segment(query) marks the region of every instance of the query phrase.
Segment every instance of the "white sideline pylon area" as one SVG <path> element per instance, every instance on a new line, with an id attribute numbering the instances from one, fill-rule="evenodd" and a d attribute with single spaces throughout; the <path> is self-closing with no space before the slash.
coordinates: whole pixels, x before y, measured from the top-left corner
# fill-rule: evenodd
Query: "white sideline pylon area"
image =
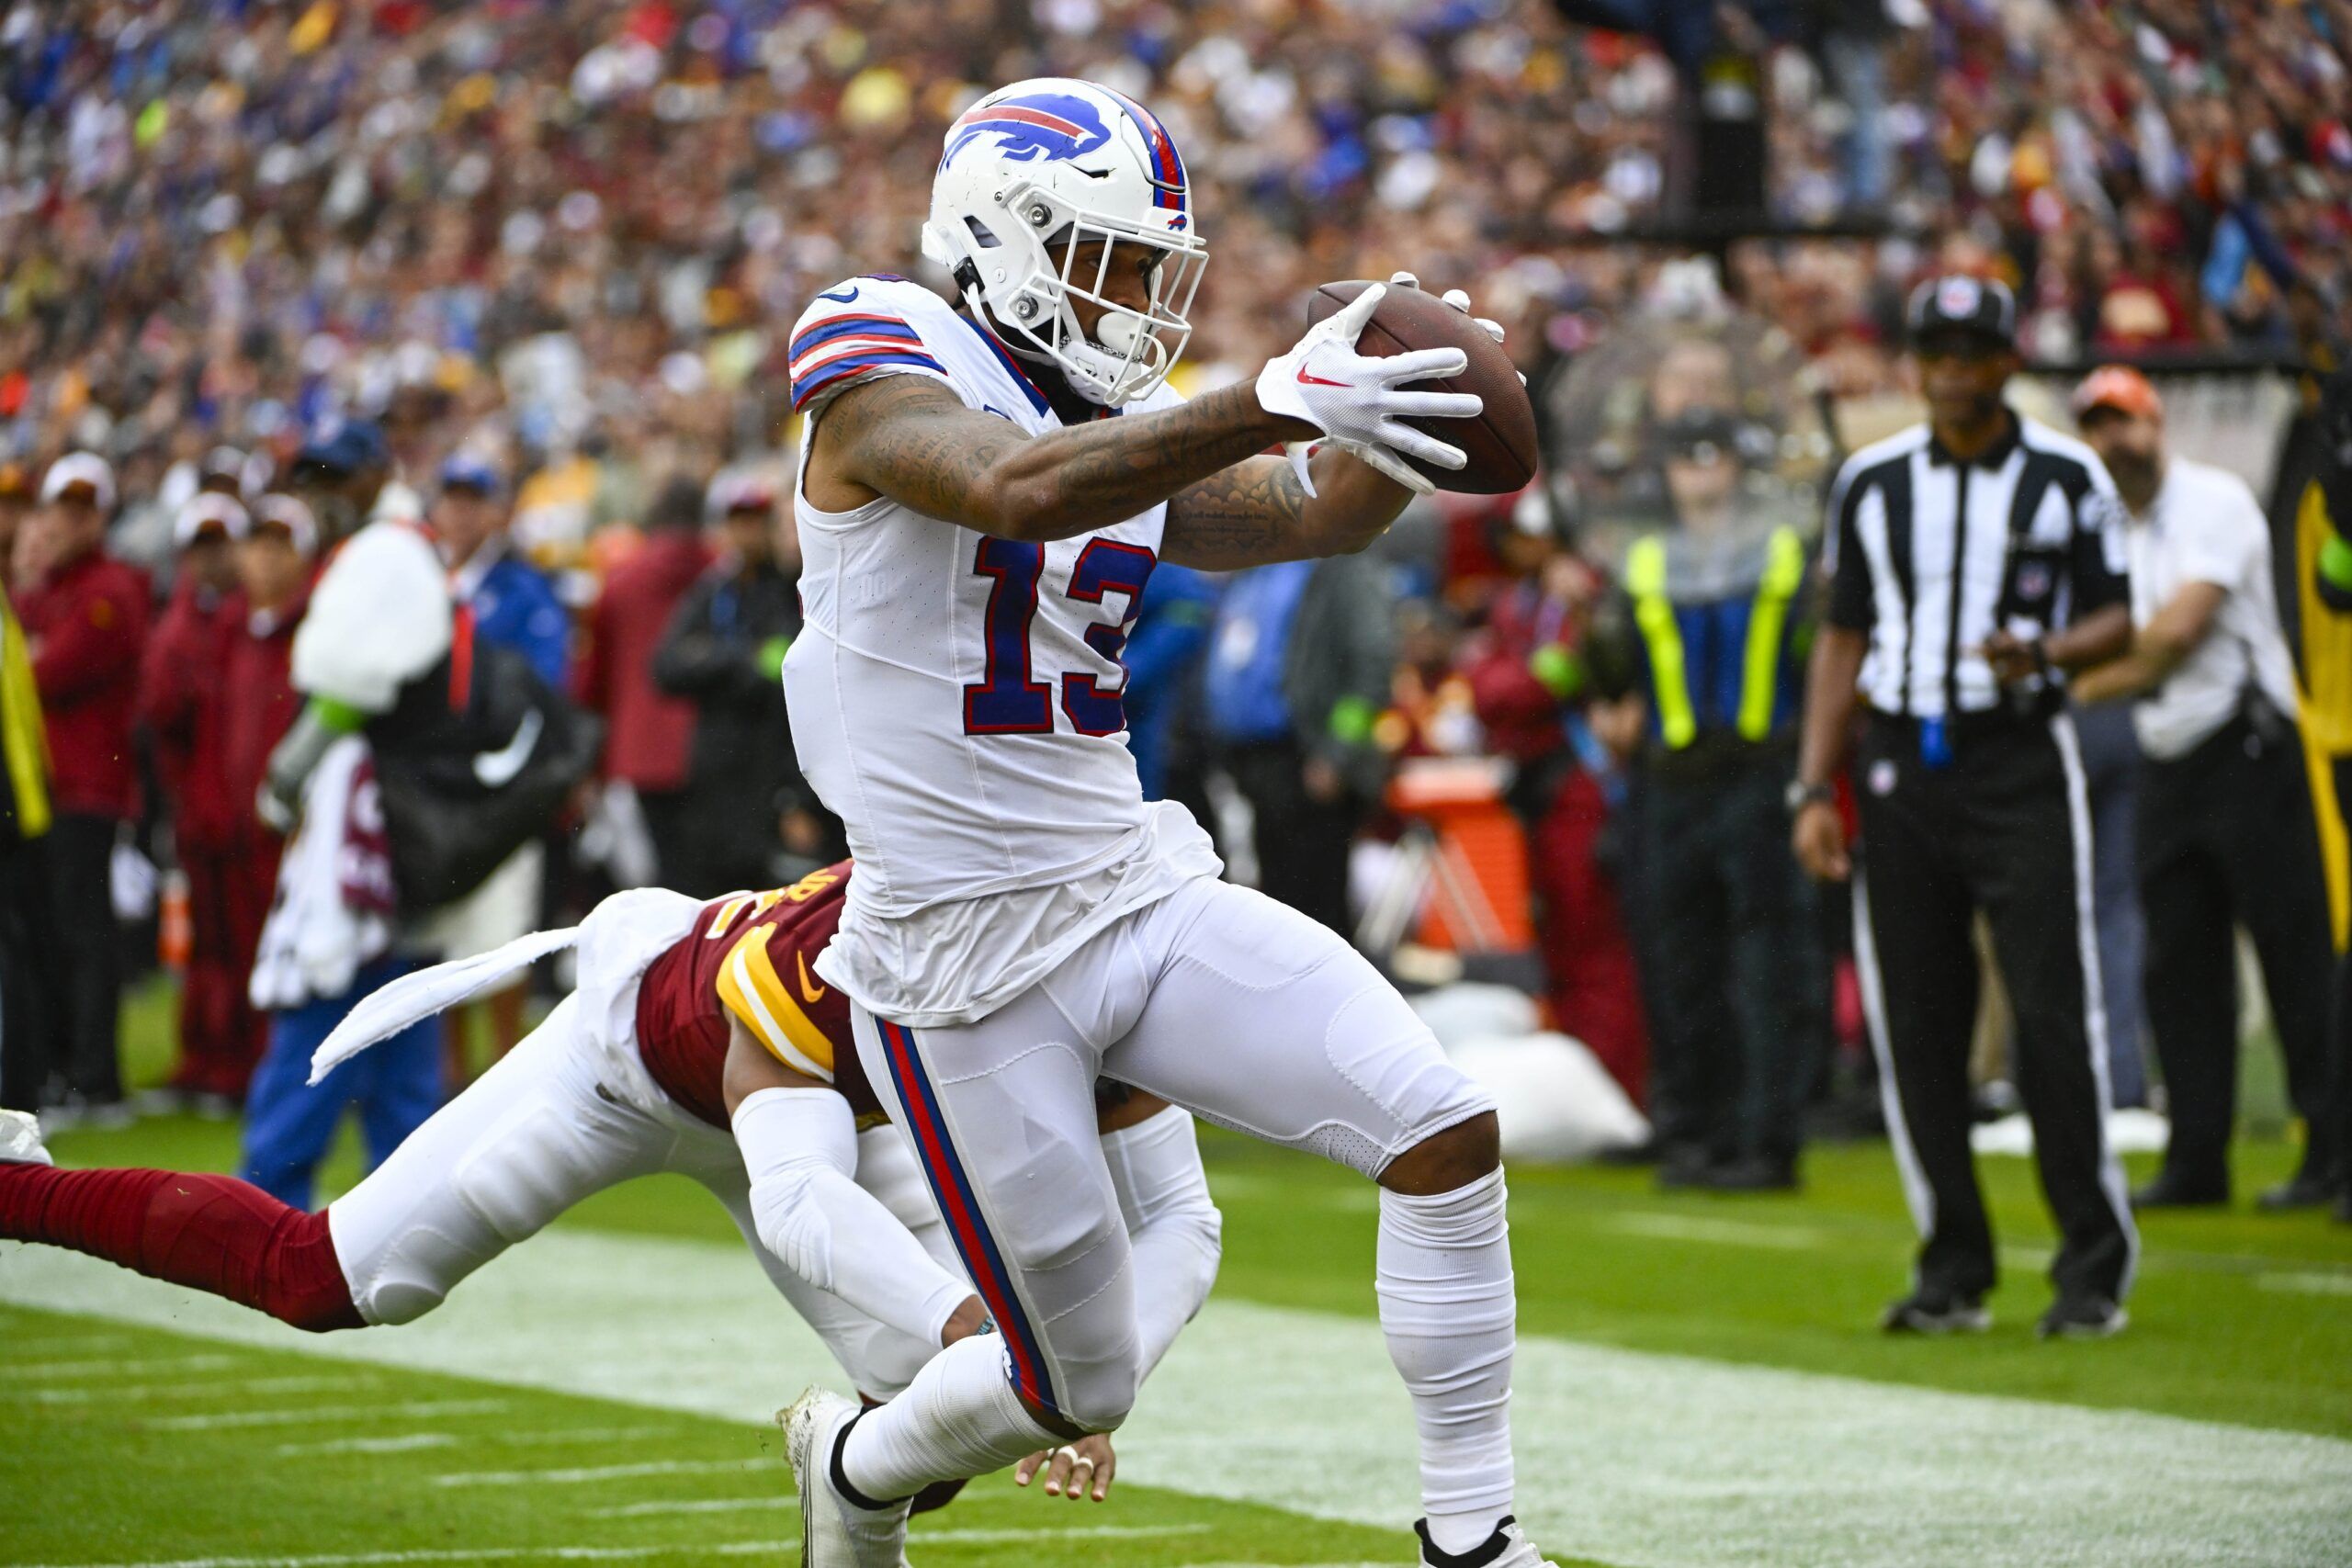
<path id="1" fill-rule="evenodd" d="M 1514 1401 L 1520 1515 L 1548 1552 L 1629 1568 L 2107 1568 L 2112 1564 L 2299 1568 L 2352 1560 L 2352 1441 L 2147 1414 L 1938 1391 L 1531 1337 L 1520 1348 Z M 440 1311 L 403 1327 L 310 1337 L 242 1309 L 53 1248 L 0 1244 L 0 1301 L 259 1346 L 765 1425 L 806 1382 L 842 1379 L 739 1246 L 558 1228 L 515 1249 L 458 1289 Z M 1374 1320 L 1253 1304 L 1215 1298 L 1151 1382 L 1120 1442 L 1123 1481 L 1401 1530 L 1418 1512 L 1409 1409 Z"/>

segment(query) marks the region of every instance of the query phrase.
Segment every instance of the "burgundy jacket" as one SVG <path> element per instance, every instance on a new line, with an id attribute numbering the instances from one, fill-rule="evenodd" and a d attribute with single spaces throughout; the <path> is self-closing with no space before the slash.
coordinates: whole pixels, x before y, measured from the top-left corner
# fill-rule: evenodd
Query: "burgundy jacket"
<path id="1" fill-rule="evenodd" d="M 578 694 L 583 705 L 604 716 L 609 725 L 603 776 L 629 784 L 640 792 L 658 793 L 679 789 L 687 780 L 696 717 L 696 704 L 661 691 L 650 676 L 653 657 L 678 604 L 713 560 L 713 552 L 697 533 L 662 530 L 650 536 L 643 547 L 614 569 L 588 617 L 588 651 L 578 666 Z"/>
<path id="2" fill-rule="evenodd" d="M 150 587 L 142 574 L 95 549 L 59 569 L 48 581 L 18 597 L 19 617 L 30 645 L 35 680 L 40 695 L 53 771 L 52 794 L 58 810 L 128 819 L 138 811 L 138 783 L 131 736 L 139 693 L 141 660 L 148 628 Z"/>
<path id="3" fill-rule="evenodd" d="M 253 807 L 253 797 L 234 798 L 227 781 L 225 710 L 232 698 L 228 666 L 230 647 L 245 617 L 242 594 L 202 590 L 184 576 L 149 637 L 142 665 L 139 712 L 155 739 L 157 765 L 181 842 L 226 848 Z"/>
<path id="4" fill-rule="evenodd" d="M 226 660 L 229 698 L 223 706 L 223 785 L 237 807 L 237 822 L 241 841 L 274 840 L 254 812 L 271 754 L 300 710 L 303 700 L 290 682 L 291 645 L 308 604 L 307 589 L 273 616 L 242 613 L 228 645 Z"/>

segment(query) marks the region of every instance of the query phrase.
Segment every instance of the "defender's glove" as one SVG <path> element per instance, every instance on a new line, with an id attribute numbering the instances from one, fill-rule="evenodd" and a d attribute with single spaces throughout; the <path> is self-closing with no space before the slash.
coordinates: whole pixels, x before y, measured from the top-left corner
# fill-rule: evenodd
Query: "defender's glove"
<path id="1" fill-rule="evenodd" d="M 1454 470 L 1467 463 L 1463 451 L 1401 423 L 1408 417 L 1472 418 L 1482 412 L 1483 400 L 1474 394 L 1404 390 L 1404 383 L 1456 375 L 1466 367 L 1466 355 L 1459 349 L 1433 348 L 1381 358 L 1359 355 L 1353 344 L 1389 286 L 1367 288 L 1350 306 L 1311 327 L 1289 353 L 1267 363 L 1255 383 L 1259 401 L 1268 412 L 1312 424 L 1359 458 L 1418 494 L 1435 487 L 1399 459 L 1400 455 Z M 1307 442 L 1288 443 L 1287 452 L 1309 495 L 1315 494 L 1306 462 Z"/>

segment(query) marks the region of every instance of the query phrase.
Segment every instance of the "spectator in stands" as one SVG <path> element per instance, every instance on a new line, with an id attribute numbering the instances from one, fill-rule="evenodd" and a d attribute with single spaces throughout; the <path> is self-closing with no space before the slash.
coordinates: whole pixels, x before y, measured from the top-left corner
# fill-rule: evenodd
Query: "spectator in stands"
<path id="1" fill-rule="evenodd" d="M 2173 1126 L 2162 1173 L 2133 1196 L 2140 1208 L 2226 1204 L 2236 1095 L 2238 1032 L 2236 924 L 2245 925 L 2257 953 L 2295 1105 L 2308 1127 L 2303 1161 L 2294 1179 L 2260 1197 L 2266 1210 L 2322 1206 L 2336 1195 L 2329 1034 L 2333 960 L 2326 885 L 2300 728 L 2296 671 L 2276 606 L 2268 522 L 2250 489 L 2232 473 L 2165 451 L 2163 403 L 2143 375 L 2109 366 L 2084 381 L 2074 400 L 2084 436 L 2105 462 L 2128 511 L 2133 639 L 2125 656 L 2084 676 L 2075 694 L 2084 703 L 2131 697 L 2144 761 L 2138 831 L 2140 889 L 2147 923 L 2148 1010 Z"/>
<path id="2" fill-rule="evenodd" d="M 62 1115 L 119 1126 L 126 1121 L 117 1041 L 121 980 L 119 945 L 111 897 L 110 863 L 119 827 L 137 812 L 138 788 L 131 735 L 148 617 L 149 587 L 141 575 L 107 556 L 103 538 L 117 501 L 113 470 L 95 454 L 75 451 L 52 465 L 43 480 L 39 509 L 17 543 L 21 618 L 43 712 L 53 775 L 53 819 L 46 840 L 50 938 L 57 967 L 53 1069 L 63 1075 Z"/>
<path id="3" fill-rule="evenodd" d="M 1652 1116 L 1662 1147 L 1661 1184 L 1740 1192 L 1794 1188 L 1804 1110 L 1821 1064 L 1827 981 L 1813 898 L 1788 847 L 1788 806 L 1807 629 L 1807 544 L 1792 520 L 1757 512 L 1745 489 L 1744 434 L 1730 410 L 1702 405 L 1679 411 L 1657 432 L 1668 518 L 1631 545 L 1622 583 L 1596 618 L 1590 660 L 1596 700 L 1611 706 L 1610 736 L 1639 757 L 1643 867 L 1654 927 L 1640 950 L 1651 966 Z"/>
<path id="4" fill-rule="evenodd" d="M 1386 705 L 1396 658 L 1393 598 L 1374 563 L 1363 557 L 1340 557 L 1254 568 L 1235 575 L 1224 589 L 1210 634 L 1203 690 L 1204 725 L 1222 765 L 1251 808 L 1259 886 L 1268 895 L 1347 935 L 1353 931 L 1347 894 L 1350 848 L 1385 787 L 1388 761 L 1374 739 L 1374 722 Z"/>
<path id="5" fill-rule="evenodd" d="M 461 451 L 445 461 L 428 520 L 450 570 L 452 596 L 470 617 L 474 637 L 485 645 L 505 647 L 522 655 L 551 691 L 569 693 L 571 621 L 546 576 L 511 550 L 503 482 L 496 468 L 477 454 Z M 472 893 L 431 915 L 417 936 L 420 944 L 452 961 L 486 953 L 531 931 L 538 923 L 547 870 L 547 845 L 536 840 L 521 846 Z M 494 1054 L 502 1057 L 521 1042 L 529 982 L 526 974 L 481 1001 Z M 442 1014 L 448 1052 L 447 1077 L 453 1089 L 467 1081 L 465 1039 L 475 1008 L 467 1003 Z"/>
<path id="6" fill-rule="evenodd" d="M 653 679 L 662 690 L 696 705 L 692 761 L 683 802 L 685 828 L 676 856 L 664 854 L 663 880 L 673 888 L 698 897 L 780 884 L 779 850 L 813 866 L 839 847 L 838 828 L 825 816 L 798 770 L 792 748 L 781 680 L 783 660 L 802 624 L 797 584 L 800 561 L 797 534 L 771 480 L 754 472 L 723 471 L 710 484 L 706 509 L 719 526 L 724 553 L 680 603 L 652 662 Z"/>
<path id="7" fill-rule="evenodd" d="M 227 711 L 235 697 L 229 677 L 230 646 L 241 632 L 246 613 L 238 581 L 238 553 L 251 525 L 244 506 L 222 491 L 200 491 L 182 505 L 173 526 L 176 554 L 173 592 L 148 640 L 141 680 L 140 716 L 152 739 L 172 824 L 175 856 L 187 886 L 190 944 L 180 992 L 177 1064 L 166 1091 L 214 1113 L 225 1113 L 241 1096 L 261 1045 L 257 1020 L 245 1000 L 250 958 L 239 965 L 230 944 L 234 925 L 229 911 L 241 826 L 254 813 L 254 795 L 235 795 L 227 772 Z"/>
<path id="8" fill-rule="evenodd" d="M 654 654 L 681 601 L 712 563 L 712 551 L 703 534 L 703 488 L 681 476 L 666 483 L 645 515 L 645 542 L 613 569 L 588 616 L 578 688 L 582 704 L 604 717 L 608 729 L 603 773 L 607 792 L 623 791 L 634 798 L 651 842 L 658 878 L 673 887 L 672 867 L 690 864 L 689 770 L 696 712 L 693 701 L 663 691 L 653 679 Z"/>
<path id="9" fill-rule="evenodd" d="M 1508 798 L 1528 838 L 1530 873 L 1551 1010 L 1557 1028 L 1583 1041 L 1632 1097 L 1644 1098 L 1648 1081 L 1647 1026 L 1620 876 L 1622 858 L 1612 823 L 1623 782 L 1581 711 L 1588 697 L 1584 655 L 1589 612 L 1600 591 L 1598 576 L 1567 545 L 1568 518 L 1540 486 L 1519 498 L 1496 548 L 1514 580 L 1494 603 L 1487 627 L 1465 644 L 1461 660 L 1487 746 L 1517 764 Z"/>

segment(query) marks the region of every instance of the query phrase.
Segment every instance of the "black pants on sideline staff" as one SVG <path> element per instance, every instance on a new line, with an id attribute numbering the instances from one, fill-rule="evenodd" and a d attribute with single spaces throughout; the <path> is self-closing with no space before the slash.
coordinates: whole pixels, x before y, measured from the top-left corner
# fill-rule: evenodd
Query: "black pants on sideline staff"
<path id="1" fill-rule="evenodd" d="M 43 841 L 49 886 L 50 952 L 57 966 L 52 991 L 58 1039 L 56 1066 L 63 1070 L 67 1089 L 100 1104 L 122 1099 L 117 1043 L 123 957 L 111 896 L 111 858 L 119 826 L 113 818 L 87 814 L 59 812 Z"/>
<path id="2" fill-rule="evenodd" d="M 1742 1157 L 1792 1162 L 1802 1149 L 1804 1108 L 1817 1071 L 1826 986 L 1812 892 L 1791 855 L 1784 792 L 1790 770 L 1786 748 L 1747 748 L 1748 755 L 1703 775 L 1685 777 L 1657 766 L 1644 779 L 1643 853 L 1657 928 L 1642 956 L 1656 972 L 1645 989 L 1652 1004 L 1652 1097 L 1660 1142 L 1702 1149 L 1716 1163 Z"/>
<path id="3" fill-rule="evenodd" d="M 1265 894 L 1349 938 L 1353 934 L 1347 907 L 1349 856 L 1361 809 L 1353 795 L 1345 792 L 1335 801 L 1318 801 L 1307 793 L 1304 777 L 1306 752 L 1295 741 L 1285 740 L 1231 749 L 1222 760 L 1237 789 L 1250 804 L 1254 819 L 1252 843 L 1259 863 L 1259 887 Z"/>
<path id="4" fill-rule="evenodd" d="M 2033 1127 L 2040 1178 L 2062 1237 L 2050 1274 L 2062 1294 L 2122 1299 L 2138 1247 L 2120 1165 L 2105 1142 L 2105 1049 L 2088 890 L 2089 824 L 2071 721 L 1970 715 L 1955 726 L 1953 761 L 1939 770 L 1924 766 L 1916 725 L 1875 715 L 1866 731 L 1856 777 L 1862 828 L 1855 885 L 1857 955 L 1888 1099 L 1890 1129 L 1921 1244 L 1917 1283 L 1922 1291 L 1976 1297 L 1996 1281 L 1995 1245 L 1971 1150 L 1970 1049 L 1981 989 L 1971 922 L 1984 911 L 2016 1018 L 2014 1078 Z"/>
<path id="5" fill-rule="evenodd" d="M 2156 1049 L 2167 1089 L 2172 1130 L 2165 1167 L 2185 1179 L 2223 1186 L 2236 1104 L 2240 1009 L 2234 925 L 2243 924 L 2253 941 L 2281 1047 L 2291 1101 L 2311 1130 L 2304 1165 L 2313 1176 L 2324 1175 L 2334 1163 L 2329 1033 L 2334 956 L 2325 883 L 2304 757 L 2290 726 L 2268 735 L 2239 717 L 2178 759 L 2144 762 L 2138 829 L 2140 886 L 2148 934 L 2145 989 Z"/>

